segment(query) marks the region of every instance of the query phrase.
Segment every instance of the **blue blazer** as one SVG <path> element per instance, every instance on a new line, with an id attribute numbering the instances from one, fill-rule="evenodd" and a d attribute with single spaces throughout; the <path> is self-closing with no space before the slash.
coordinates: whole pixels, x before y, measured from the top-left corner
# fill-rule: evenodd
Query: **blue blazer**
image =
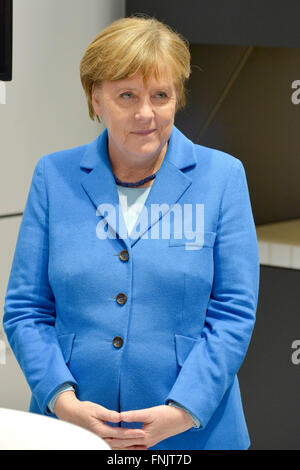
<path id="1" fill-rule="evenodd" d="M 19 232 L 5 299 L 4 328 L 11 346 L 32 391 L 30 411 L 48 415 L 47 404 L 58 388 L 65 382 L 73 383 L 79 400 L 91 401 L 113 410 L 135 410 L 166 404 L 172 399 L 186 407 L 199 419 L 202 425 L 166 439 L 149 450 L 248 449 L 250 442 L 242 406 L 237 374 L 247 351 L 255 320 L 259 282 L 259 263 L 256 233 L 244 168 L 240 160 L 221 151 L 195 144 L 173 126 L 166 155 L 148 196 L 145 207 L 150 212 L 152 204 L 165 204 L 161 212 L 147 222 L 138 237 L 121 237 L 118 225 L 103 209 L 103 204 L 110 204 L 121 218 L 118 194 L 107 151 L 107 129 L 89 144 L 43 156 L 35 168 Z M 170 207 L 201 204 L 204 208 L 204 226 L 198 234 L 203 243 L 202 249 L 186 249 L 189 238 L 185 232 L 181 239 L 175 234 Z M 170 238 L 147 238 L 147 233 L 169 215 L 170 221 Z M 96 228 L 101 220 L 110 236 L 100 238 Z M 122 427 L 141 427 L 142 423 L 122 423 Z"/>

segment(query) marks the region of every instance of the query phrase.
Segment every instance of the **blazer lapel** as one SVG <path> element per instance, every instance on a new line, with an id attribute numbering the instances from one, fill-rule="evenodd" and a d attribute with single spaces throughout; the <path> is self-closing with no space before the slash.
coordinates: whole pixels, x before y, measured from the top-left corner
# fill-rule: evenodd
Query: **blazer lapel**
<path id="1" fill-rule="evenodd" d="M 192 181 L 182 170 L 196 164 L 196 158 L 193 143 L 182 134 L 174 125 L 173 127 L 166 154 L 152 186 L 145 204 L 145 209 L 148 216 L 146 222 L 141 212 L 134 229 L 140 224 L 141 230 L 135 232 L 135 239 L 128 237 L 126 226 L 119 200 L 117 188 L 112 171 L 107 148 L 108 134 L 106 129 L 92 142 L 88 145 L 85 153 L 82 158 L 80 166 L 84 171 L 81 180 L 81 184 L 97 210 L 105 219 L 114 238 L 122 238 L 128 248 L 133 246 L 160 218 L 164 217 L 192 183 Z M 161 205 L 161 211 L 151 217 L 151 204 Z M 111 217 L 105 210 L 106 204 L 113 208 L 115 217 Z"/>

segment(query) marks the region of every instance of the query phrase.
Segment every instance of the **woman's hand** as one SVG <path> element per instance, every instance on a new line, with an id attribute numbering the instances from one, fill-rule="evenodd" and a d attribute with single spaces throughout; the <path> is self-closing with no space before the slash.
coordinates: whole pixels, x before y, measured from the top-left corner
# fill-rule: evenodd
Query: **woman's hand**
<path id="1" fill-rule="evenodd" d="M 145 431 L 138 429 L 134 429 L 117 427 L 113 427 L 105 422 L 117 423 L 121 421 L 120 413 L 106 408 L 100 405 L 87 401 L 79 401 L 73 391 L 67 391 L 60 394 L 57 399 L 54 406 L 54 412 L 59 419 L 72 423 L 88 430 L 99 436 L 111 446 L 113 450 L 121 449 L 124 450 L 145 450 L 147 447 L 143 444 L 145 437 Z M 120 448 L 117 443 L 120 441 L 123 444 Z"/>
<path id="2" fill-rule="evenodd" d="M 145 409 L 120 412 L 121 420 L 127 422 L 144 422 L 142 429 L 145 433 L 145 438 L 133 439 L 133 443 L 141 444 L 148 448 L 169 437 L 183 432 L 193 427 L 194 422 L 190 415 L 185 410 L 177 408 L 173 406 L 165 405 L 161 405 Z M 120 449 L 123 449 L 126 442 L 122 439 L 113 437 L 106 440 L 110 446 L 114 445 Z"/>

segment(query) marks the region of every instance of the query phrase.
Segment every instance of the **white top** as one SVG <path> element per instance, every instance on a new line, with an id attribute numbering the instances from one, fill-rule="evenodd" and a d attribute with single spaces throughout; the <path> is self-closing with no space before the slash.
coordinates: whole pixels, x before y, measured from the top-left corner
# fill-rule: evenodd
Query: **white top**
<path id="1" fill-rule="evenodd" d="M 124 219 L 127 227 L 129 237 L 136 223 L 140 213 L 141 212 L 149 193 L 151 189 L 151 186 L 142 188 L 122 187 L 124 186 L 117 185 L 117 190 L 119 195 L 119 199 L 123 214 Z"/>

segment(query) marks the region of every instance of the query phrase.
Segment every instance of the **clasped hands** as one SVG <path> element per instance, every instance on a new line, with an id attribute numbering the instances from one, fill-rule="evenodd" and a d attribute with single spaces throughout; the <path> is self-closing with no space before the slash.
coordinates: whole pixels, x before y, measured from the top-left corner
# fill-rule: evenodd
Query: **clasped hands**
<path id="1" fill-rule="evenodd" d="M 183 432 L 189 429 L 193 426 L 193 421 L 189 414 L 184 410 L 173 406 L 165 405 L 155 406 L 150 408 L 120 412 L 108 409 L 100 405 L 87 401 L 79 401 L 73 391 L 68 391 L 61 394 L 56 401 L 54 411 L 58 418 L 80 426 L 89 430 L 101 437 L 113 450 L 146 450 L 164 439 Z M 113 427 L 107 423 L 117 423 L 121 421 L 126 422 L 143 422 L 142 428 L 131 428 Z"/>
<path id="2" fill-rule="evenodd" d="M 142 422 L 144 423 L 141 429 L 119 428 L 113 428 L 120 432 L 118 436 L 105 439 L 106 441 L 113 449 L 135 450 L 134 449 L 146 450 L 161 441 L 171 436 L 185 431 L 189 429 L 193 426 L 193 420 L 186 411 L 172 406 L 163 405 L 153 407 L 144 409 L 128 411 L 119 413 L 120 417 L 120 421 L 129 422 Z M 128 437 L 131 432 L 133 437 Z"/>

